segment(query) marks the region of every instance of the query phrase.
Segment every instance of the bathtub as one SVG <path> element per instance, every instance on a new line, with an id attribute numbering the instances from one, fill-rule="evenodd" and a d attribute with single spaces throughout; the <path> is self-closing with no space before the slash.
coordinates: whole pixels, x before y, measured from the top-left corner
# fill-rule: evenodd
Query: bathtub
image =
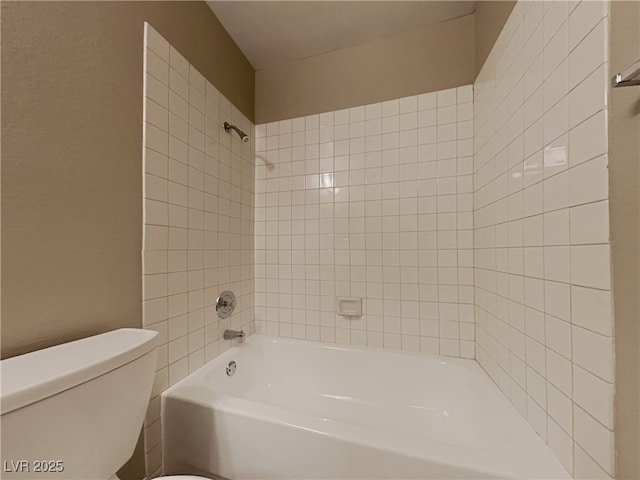
<path id="1" fill-rule="evenodd" d="M 510 478 L 531 479 L 567 479 L 571 477 L 527 423 L 474 361 L 394 352 L 368 348 L 329 345 L 306 341 L 253 335 L 243 344 L 232 348 L 163 393 L 162 398 L 163 466 L 165 474 L 186 473 L 233 479 L 486 479 Z M 227 376 L 227 364 L 236 362 L 235 374 Z"/>

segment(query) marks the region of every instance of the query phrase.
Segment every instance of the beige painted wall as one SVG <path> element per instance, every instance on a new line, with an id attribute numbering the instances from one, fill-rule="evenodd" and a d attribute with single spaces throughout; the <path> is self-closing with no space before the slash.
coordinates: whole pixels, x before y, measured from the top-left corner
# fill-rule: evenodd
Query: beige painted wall
<path id="1" fill-rule="evenodd" d="M 506 0 L 496 1 L 480 0 L 477 4 L 474 14 L 475 24 L 475 68 L 476 74 L 479 73 L 512 10 L 516 3 L 515 0 Z"/>
<path id="2" fill-rule="evenodd" d="M 474 38 L 474 19 L 472 15 L 428 26 L 408 32 L 292 62 L 282 66 L 256 71 L 256 124 L 383 101 L 472 83 L 475 77 Z"/>
<path id="3" fill-rule="evenodd" d="M 2 297 L 2 357 L 6 357 L 115 328 L 141 325 L 141 238 L 142 58 L 143 20 L 148 20 L 249 117 L 253 117 L 253 70 L 204 2 L 2 2 Z"/>
<path id="4" fill-rule="evenodd" d="M 495 1 L 479 1 L 474 14 L 351 47 L 261 70 L 256 72 L 256 124 L 345 108 L 464 85 L 472 83 L 485 61 L 515 4 L 515 0 Z"/>
<path id="5" fill-rule="evenodd" d="M 254 71 L 204 2 L 2 2 L 2 56 L 1 60 L 2 110 L 2 258 L 1 347 L 2 358 L 121 327 L 142 327 L 141 255 L 142 209 L 142 79 L 143 23 L 146 19 L 188 58 L 213 84 L 249 117 L 253 119 Z M 145 473 L 140 450 L 122 478 L 141 478 Z"/>
<path id="6" fill-rule="evenodd" d="M 615 429 L 617 457 L 617 479 L 640 479 L 640 355 L 640 195 L 640 86 L 610 89 L 610 208 L 615 326 L 616 370 Z M 611 75 L 625 69 L 640 57 L 640 2 L 613 1 L 611 5 L 610 54 Z"/>

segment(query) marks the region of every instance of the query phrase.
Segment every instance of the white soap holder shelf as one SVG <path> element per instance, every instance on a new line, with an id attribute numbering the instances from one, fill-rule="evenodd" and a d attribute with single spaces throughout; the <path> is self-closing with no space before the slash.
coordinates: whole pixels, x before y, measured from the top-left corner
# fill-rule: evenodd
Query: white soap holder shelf
<path id="1" fill-rule="evenodd" d="M 336 299 L 336 314 L 343 316 L 358 317 L 362 316 L 362 299 L 358 297 L 343 297 Z"/>

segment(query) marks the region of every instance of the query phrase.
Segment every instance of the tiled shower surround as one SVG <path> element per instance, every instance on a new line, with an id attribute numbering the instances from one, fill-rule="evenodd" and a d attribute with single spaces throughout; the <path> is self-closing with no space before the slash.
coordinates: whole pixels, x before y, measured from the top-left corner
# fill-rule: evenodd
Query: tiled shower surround
<path id="1" fill-rule="evenodd" d="M 596 1 L 518 2 L 474 86 L 470 86 L 256 126 L 256 331 L 275 335 L 476 358 L 575 478 L 605 478 L 614 474 L 613 412 L 613 331 L 608 230 L 607 93 L 608 3 Z M 363 317 L 342 317 L 335 314 L 335 298 L 363 297 Z"/>
<path id="2" fill-rule="evenodd" d="M 473 263 L 473 94 L 472 85 L 256 126 L 256 219 L 255 230 L 256 332 L 299 338 L 474 358 Z M 335 313 L 337 297 L 362 297 L 362 317 L 344 317 Z"/>
<path id="3" fill-rule="evenodd" d="M 144 188 L 144 240 L 143 253 L 144 295 L 143 326 L 160 332 L 159 360 L 151 399 L 145 424 L 146 471 L 149 476 L 159 473 L 161 465 L 160 432 L 160 393 L 230 347 L 229 342 L 221 339 L 225 328 L 244 329 L 248 335 L 254 331 L 253 266 L 254 216 L 254 141 L 244 144 L 235 133 L 227 134 L 221 125 L 226 121 L 235 124 L 253 136 L 254 126 L 161 36 L 148 23 L 145 28 L 144 77 Z M 229 318 L 221 321 L 214 310 L 217 297 L 223 290 L 233 290 L 237 297 L 236 312 Z"/>
<path id="4" fill-rule="evenodd" d="M 256 332 L 297 338 L 475 358 L 576 478 L 606 478 L 614 475 L 613 410 L 613 332 L 608 231 L 607 108 L 608 2 L 525 2 L 517 3 L 474 85 L 260 125 L 254 126 L 149 26 L 145 51 L 144 254 L 144 326 L 161 332 L 160 361 L 145 427 L 148 476 L 160 468 L 159 393 L 228 347 L 219 333 L 230 326 Z M 233 289 L 239 297 L 239 311 L 228 321 L 219 321 L 212 306 L 220 290 Z M 364 305 L 361 318 L 336 315 L 338 297 L 361 297 Z M 220 127 L 228 119 L 250 133 L 252 141 L 246 145 Z"/>
<path id="5" fill-rule="evenodd" d="M 607 101 L 608 3 L 599 1 L 518 2 L 475 83 L 474 194 L 474 238 L 477 359 L 575 478 L 605 478 L 614 474 L 613 413 L 613 334 L 608 216 Z"/>

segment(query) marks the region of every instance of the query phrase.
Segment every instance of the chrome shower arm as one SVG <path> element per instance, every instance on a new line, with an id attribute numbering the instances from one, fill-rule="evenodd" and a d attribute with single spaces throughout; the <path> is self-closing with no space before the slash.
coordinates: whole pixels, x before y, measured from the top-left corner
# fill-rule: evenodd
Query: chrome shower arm
<path id="1" fill-rule="evenodd" d="M 239 136 L 241 140 L 241 141 L 245 143 L 249 141 L 249 138 L 247 134 L 238 128 L 234 125 L 232 125 L 225 121 L 224 124 L 224 128 L 226 132 L 230 132 L 230 130 L 234 130 Z"/>

